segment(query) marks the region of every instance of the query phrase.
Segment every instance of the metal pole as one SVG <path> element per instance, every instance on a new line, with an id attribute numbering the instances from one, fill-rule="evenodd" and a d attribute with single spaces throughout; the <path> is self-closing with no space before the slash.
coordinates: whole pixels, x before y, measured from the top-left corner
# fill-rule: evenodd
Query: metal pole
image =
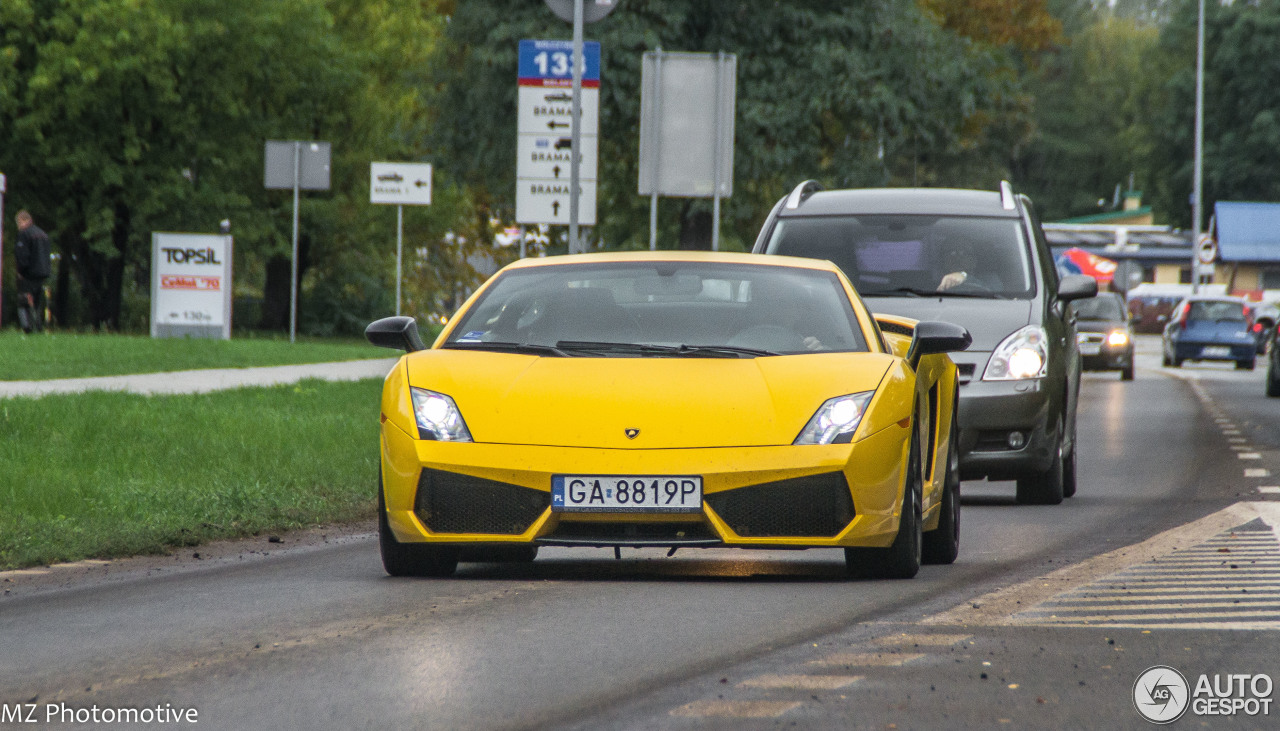
<path id="1" fill-rule="evenodd" d="M 583 0 L 574 0 L 573 46 L 572 51 L 572 108 L 571 131 L 572 142 L 570 199 L 570 227 L 568 253 L 576 253 L 579 245 L 580 149 L 581 94 L 582 75 L 585 62 L 583 55 L 583 33 L 584 15 Z"/>
<path id="2" fill-rule="evenodd" d="M 526 230 L 523 226 L 519 226 L 519 246 L 520 244 L 519 255 L 520 259 L 526 258 L 527 253 Z"/>
<path id="3" fill-rule="evenodd" d="M 650 250 L 656 251 L 657 244 L 658 209 L 661 142 L 662 135 L 660 128 L 662 121 L 662 82 L 663 52 L 660 47 L 655 50 L 655 61 L 654 70 L 655 82 L 653 90 L 655 100 L 654 105 L 654 117 L 656 121 L 651 125 L 649 145 L 652 149 L 652 157 L 650 223 Z"/>
<path id="4" fill-rule="evenodd" d="M 300 155 L 301 141 L 294 141 L 294 169 L 293 202 L 292 251 L 291 268 L 290 328 L 290 343 L 295 342 L 296 334 L 297 306 L 298 254 L 299 206 L 300 168 Z"/>
<path id="5" fill-rule="evenodd" d="M 717 54 L 717 63 L 715 73 L 715 94 L 713 115 L 714 123 L 713 166 L 714 175 L 713 206 L 713 224 L 711 245 L 712 251 L 718 251 L 719 239 L 721 183 L 720 149 L 721 143 L 720 135 L 721 81 L 721 73 L 724 60 L 724 52 L 720 50 Z"/>
<path id="6" fill-rule="evenodd" d="M 1197 33 L 1197 56 L 1195 106 L 1194 172 L 1193 189 L 1193 238 L 1191 250 L 1191 263 L 1193 294 L 1198 294 L 1200 277 L 1197 256 L 1197 249 L 1199 245 L 1203 215 L 1203 192 L 1202 188 L 1203 166 L 1202 158 L 1203 132 L 1203 105 L 1205 25 L 1204 0 L 1199 0 L 1199 11 Z"/>
<path id="7" fill-rule="evenodd" d="M 401 313 L 402 260 L 403 220 L 403 204 L 397 204 L 397 235 L 396 258 L 396 306 L 395 313 L 398 317 Z"/>

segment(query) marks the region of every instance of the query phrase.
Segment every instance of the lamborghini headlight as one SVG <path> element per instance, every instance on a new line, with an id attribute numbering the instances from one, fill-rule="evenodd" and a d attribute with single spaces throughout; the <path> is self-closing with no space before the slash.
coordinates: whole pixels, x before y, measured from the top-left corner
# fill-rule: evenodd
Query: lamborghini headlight
<path id="1" fill-rule="evenodd" d="M 411 386 L 410 390 L 420 438 L 426 440 L 465 442 L 473 441 L 461 414 L 452 398 L 447 395 Z"/>
<path id="2" fill-rule="evenodd" d="M 983 375 L 983 380 L 1014 380 L 1043 377 L 1047 374 L 1048 352 L 1047 334 L 1043 328 L 1029 325 L 1016 331 L 1004 339 L 993 352 Z"/>
<path id="3" fill-rule="evenodd" d="M 1107 337 L 1107 344 L 1112 347 L 1124 347 L 1129 341 L 1129 335 L 1123 330 L 1114 330 L 1109 333 Z"/>
<path id="4" fill-rule="evenodd" d="M 874 391 L 868 391 L 829 399 L 817 411 L 793 443 L 797 445 L 817 445 L 849 443 L 861 420 Z"/>

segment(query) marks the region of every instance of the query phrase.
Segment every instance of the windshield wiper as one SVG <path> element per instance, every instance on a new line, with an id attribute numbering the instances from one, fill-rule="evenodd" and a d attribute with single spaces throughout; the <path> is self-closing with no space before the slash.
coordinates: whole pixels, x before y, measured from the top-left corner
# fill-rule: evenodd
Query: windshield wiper
<path id="1" fill-rule="evenodd" d="M 1007 295 L 986 291 L 981 292 L 946 290 L 929 290 L 912 287 L 899 287 L 891 290 L 864 292 L 859 293 L 864 297 L 902 297 L 906 296 L 915 297 L 948 297 L 994 299 L 1010 299 Z"/>
<path id="2" fill-rule="evenodd" d="M 582 351 L 612 353 L 620 353 L 646 355 L 670 355 L 677 352 L 678 348 L 673 346 L 633 343 L 597 341 L 581 341 L 563 340 L 556 343 L 555 347 L 564 351 Z"/>
<path id="3" fill-rule="evenodd" d="M 878 296 L 893 297 L 910 296 L 914 297 L 933 296 L 937 293 L 912 287 L 899 287 L 894 289 L 868 292 L 859 292 L 864 297 L 874 297 Z"/>
<path id="4" fill-rule="evenodd" d="M 678 350 L 678 355 L 695 355 L 714 354 L 725 357 L 738 357 L 745 356 L 754 357 L 779 355 L 779 353 L 769 350 L 739 346 L 721 345 L 689 345 L 681 344 Z"/>
<path id="5" fill-rule="evenodd" d="M 559 341 L 555 346 L 565 351 L 578 351 L 629 354 L 644 356 L 669 357 L 708 356 L 718 357 L 767 356 L 778 355 L 778 353 L 762 349 L 725 345 L 692 345 L 682 344 L 675 346 L 653 344 L 587 341 Z"/>
<path id="6" fill-rule="evenodd" d="M 557 347 L 531 343 L 522 343 L 498 341 L 476 341 L 472 342 L 456 341 L 446 343 L 441 347 L 445 349 L 482 350 L 563 357 L 569 357 L 569 354 Z"/>

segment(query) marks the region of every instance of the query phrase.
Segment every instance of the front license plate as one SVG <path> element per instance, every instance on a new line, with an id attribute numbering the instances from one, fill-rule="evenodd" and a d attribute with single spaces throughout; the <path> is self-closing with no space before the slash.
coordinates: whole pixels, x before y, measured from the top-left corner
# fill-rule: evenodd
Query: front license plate
<path id="1" fill-rule="evenodd" d="M 657 512 L 696 513 L 702 511 L 702 476 L 590 475 L 557 475 L 552 477 L 551 505 L 553 512 Z"/>
<path id="2" fill-rule="evenodd" d="M 1202 356 L 1207 357 L 1230 357 L 1230 348 L 1225 346 L 1204 347 L 1202 351 Z"/>
<path id="3" fill-rule="evenodd" d="M 1096 343 L 1079 343 L 1079 353 L 1084 356 L 1089 356 L 1098 355 L 1101 351 L 1101 345 Z"/>

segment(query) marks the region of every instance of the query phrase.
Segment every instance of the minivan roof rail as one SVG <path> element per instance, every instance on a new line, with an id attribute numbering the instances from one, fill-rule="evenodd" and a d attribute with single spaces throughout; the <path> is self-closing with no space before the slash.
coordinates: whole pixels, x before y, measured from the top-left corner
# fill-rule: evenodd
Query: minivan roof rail
<path id="1" fill-rule="evenodd" d="M 821 185 L 816 181 L 811 179 L 803 182 L 795 187 L 788 197 L 785 204 L 785 208 L 794 210 L 798 208 L 805 198 L 813 193 L 823 189 Z"/>
<path id="2" fill-rule="evenodd" d="M 1016 201 L 1010 181 L 1002 180 L 1000 184 L 1001 200 L 1002 208 L 1006 210 L 1014 210 L 1016 207 Z"/>

